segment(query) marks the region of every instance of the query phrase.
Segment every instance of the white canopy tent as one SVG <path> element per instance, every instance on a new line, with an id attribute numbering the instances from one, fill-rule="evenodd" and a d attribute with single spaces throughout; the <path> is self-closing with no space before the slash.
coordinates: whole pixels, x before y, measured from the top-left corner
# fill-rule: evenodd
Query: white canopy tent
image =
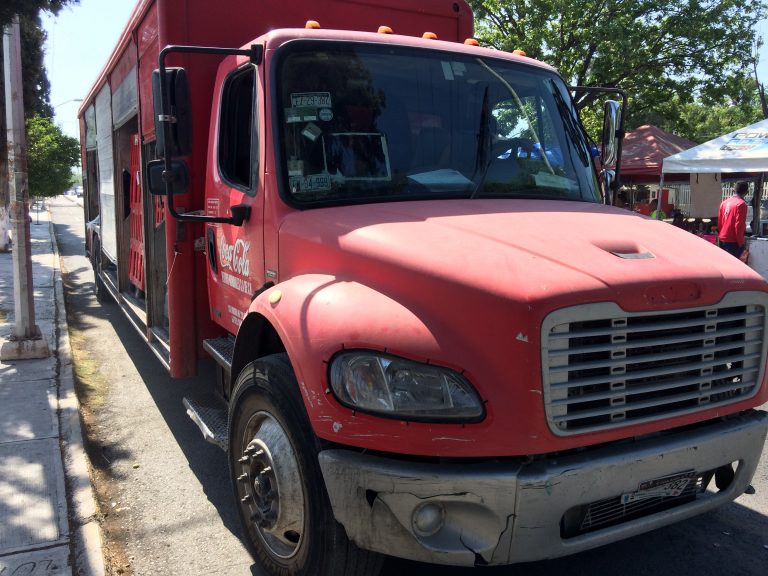
<path id="1" fill-rule="evenodd" d="M 746 172 L 768 172 L 768 120 L 763 120 L 684 151 L 665 158 L 663 162 L 662 173 L 723 173 Z"/>
<path id="2" fill-rule="evenodd" d="M 690 173 L 690 196 L 689 215 L 698 218 L 715 218 L 722 198 L 722 174 L 751 173 L 757 175 L 768 171 L 768 120 L 763 120 L 681 152 L 667 157 L 663 159 L 660 187 L 664 186 L 664 174 L 675 173 Z M 762 176 L 757 181 L 762 182 Z"/>
<path id="3" fill-rule="evenodd" d="M 691 192 L 690 197 L 691 215 L 699 217 L 716 216 L 719 204 L 722 199 L 722 174 L 737 173 L 754 173 L 757 177 L 756 191 L 760 189 L 763 181 L 763 173 L 768 172 L 768 118 L 671 156 L 665 158 L 662 165 L 661 186 L 663 186 L 664 173 L 690 173 Z M 768 280 L 768 238 L 751 237 L 746 240 L 749 248 L 749 265 Z M 757 207 L 751 227 L 759 234 L 765 231 L 766 221 L 760 219 L 759 191 L 754 201 Z"/>

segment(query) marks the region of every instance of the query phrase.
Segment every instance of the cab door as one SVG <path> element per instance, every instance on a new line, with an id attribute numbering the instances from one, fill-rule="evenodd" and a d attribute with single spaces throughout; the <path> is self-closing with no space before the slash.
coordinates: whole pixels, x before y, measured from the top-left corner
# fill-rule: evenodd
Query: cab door
<path id="1" fill-rule="evenodd" d="M 258 190 L 260 149 L 258 99 L 260 84 L 257 66 L 240 58 L 230 57 L 220 67 L 214 99 L 209 156 L 210 168 L 206 188 L 206 216 L 229 217 L 231 205 L 248 205 L 251 209 L 250 218 L 241 226 L 219 223 L 206 225 L 205 239 L 208 271 L 208 284 L 211 319 L 231 333 L 236 334 L 256 291 L 264 284 L 263 193 Z"/>

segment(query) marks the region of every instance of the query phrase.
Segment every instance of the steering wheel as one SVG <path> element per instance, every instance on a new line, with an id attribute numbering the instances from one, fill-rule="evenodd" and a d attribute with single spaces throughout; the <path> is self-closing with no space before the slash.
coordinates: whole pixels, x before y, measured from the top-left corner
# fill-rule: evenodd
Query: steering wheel
<path id="1" fill-rule="evenodd" d="M 511 150 L 511 153 L 507 159 L 518 158 L 518 149 L 522 148 L 526 157 L 530 157 L 534 148 L 534 144 L 532 140 L 524 138 L 512 138 L 496 141 L 491 147 L 491 157 L 495 159 L 507 152 Z"/>

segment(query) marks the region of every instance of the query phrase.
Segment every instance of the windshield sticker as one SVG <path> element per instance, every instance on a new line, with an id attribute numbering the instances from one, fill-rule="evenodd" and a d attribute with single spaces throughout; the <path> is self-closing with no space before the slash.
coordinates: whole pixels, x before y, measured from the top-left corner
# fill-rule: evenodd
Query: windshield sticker
<path id="1" fill-rule="evenodd" d="M 302 131 L 302 135 L 306 138 L 313 142 L 322 134 L 322 129 L 314 123 L 310 122 Z"/>
<path id="2" fill-rule="evenodd" d="M 328 108 L 332 107 L 331 97 L 330 92 L 309 92 L 305 93 L 294 93 L 290 95 L 291 101 L 291 106 L 295 108 L 307 107 L 322 108 Z"/>
<path id="3" fill-rule="evenodd" d="M 290 158 L 287 163 L 289 176 L 303 176 L 304 170 L 304 162 L 294 158 Z"/>
<path id="4" fill-rule="evenodd" d="M 294 107 L 292 108 L 286 108 L 285 113 L 286 123 L 290 124 L 293 123 L 317 121 L 317 109 L 312 107 Z"/>
<path id="5" fill-rule="evenodd" d="M 322 108 L 319 112 L 319 116 L 320 120 L 327 122 L 332 120 L 333 118 L 333 113 L 331 109 L 329 108 Z"/>
<path id="6" fill-rule="evenodd" d="M 331 190 L 331 174 L 316 174 L 312 175 L 290 177 L 289 183 L 292 193 L 296 194 Z"/>

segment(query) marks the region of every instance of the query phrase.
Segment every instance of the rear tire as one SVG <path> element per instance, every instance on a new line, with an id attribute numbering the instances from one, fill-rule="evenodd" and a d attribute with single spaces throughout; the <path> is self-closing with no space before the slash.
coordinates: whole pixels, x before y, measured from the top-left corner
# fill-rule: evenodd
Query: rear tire
<path id="1" fill-rule="evenodd" d="M 106 288 L 100 275 L 101 271 L 101 251 L 100 242 L 97 236 L 94 235 L 91 252 L 91 260 L 94 276 L 94 293 L 98 302 L 102 303 L 105 301 L 106 293 Z"/>
<path id="2" fill-rule="evenodd" d="M 253 557 L 267 575 L 274 576 L 374 576 L 379 573 L 383 560 L 379 554 L 359 549 L 349 540 L 342 526 L 334 519 L 317 457 L 321 444 L 311 429 L 293 371 L 286 354 L 275 354 L 247 364 L 238 377 L 230 403 L 229 424 L 229 462 L 232 485 L 247 546 Z"/>

